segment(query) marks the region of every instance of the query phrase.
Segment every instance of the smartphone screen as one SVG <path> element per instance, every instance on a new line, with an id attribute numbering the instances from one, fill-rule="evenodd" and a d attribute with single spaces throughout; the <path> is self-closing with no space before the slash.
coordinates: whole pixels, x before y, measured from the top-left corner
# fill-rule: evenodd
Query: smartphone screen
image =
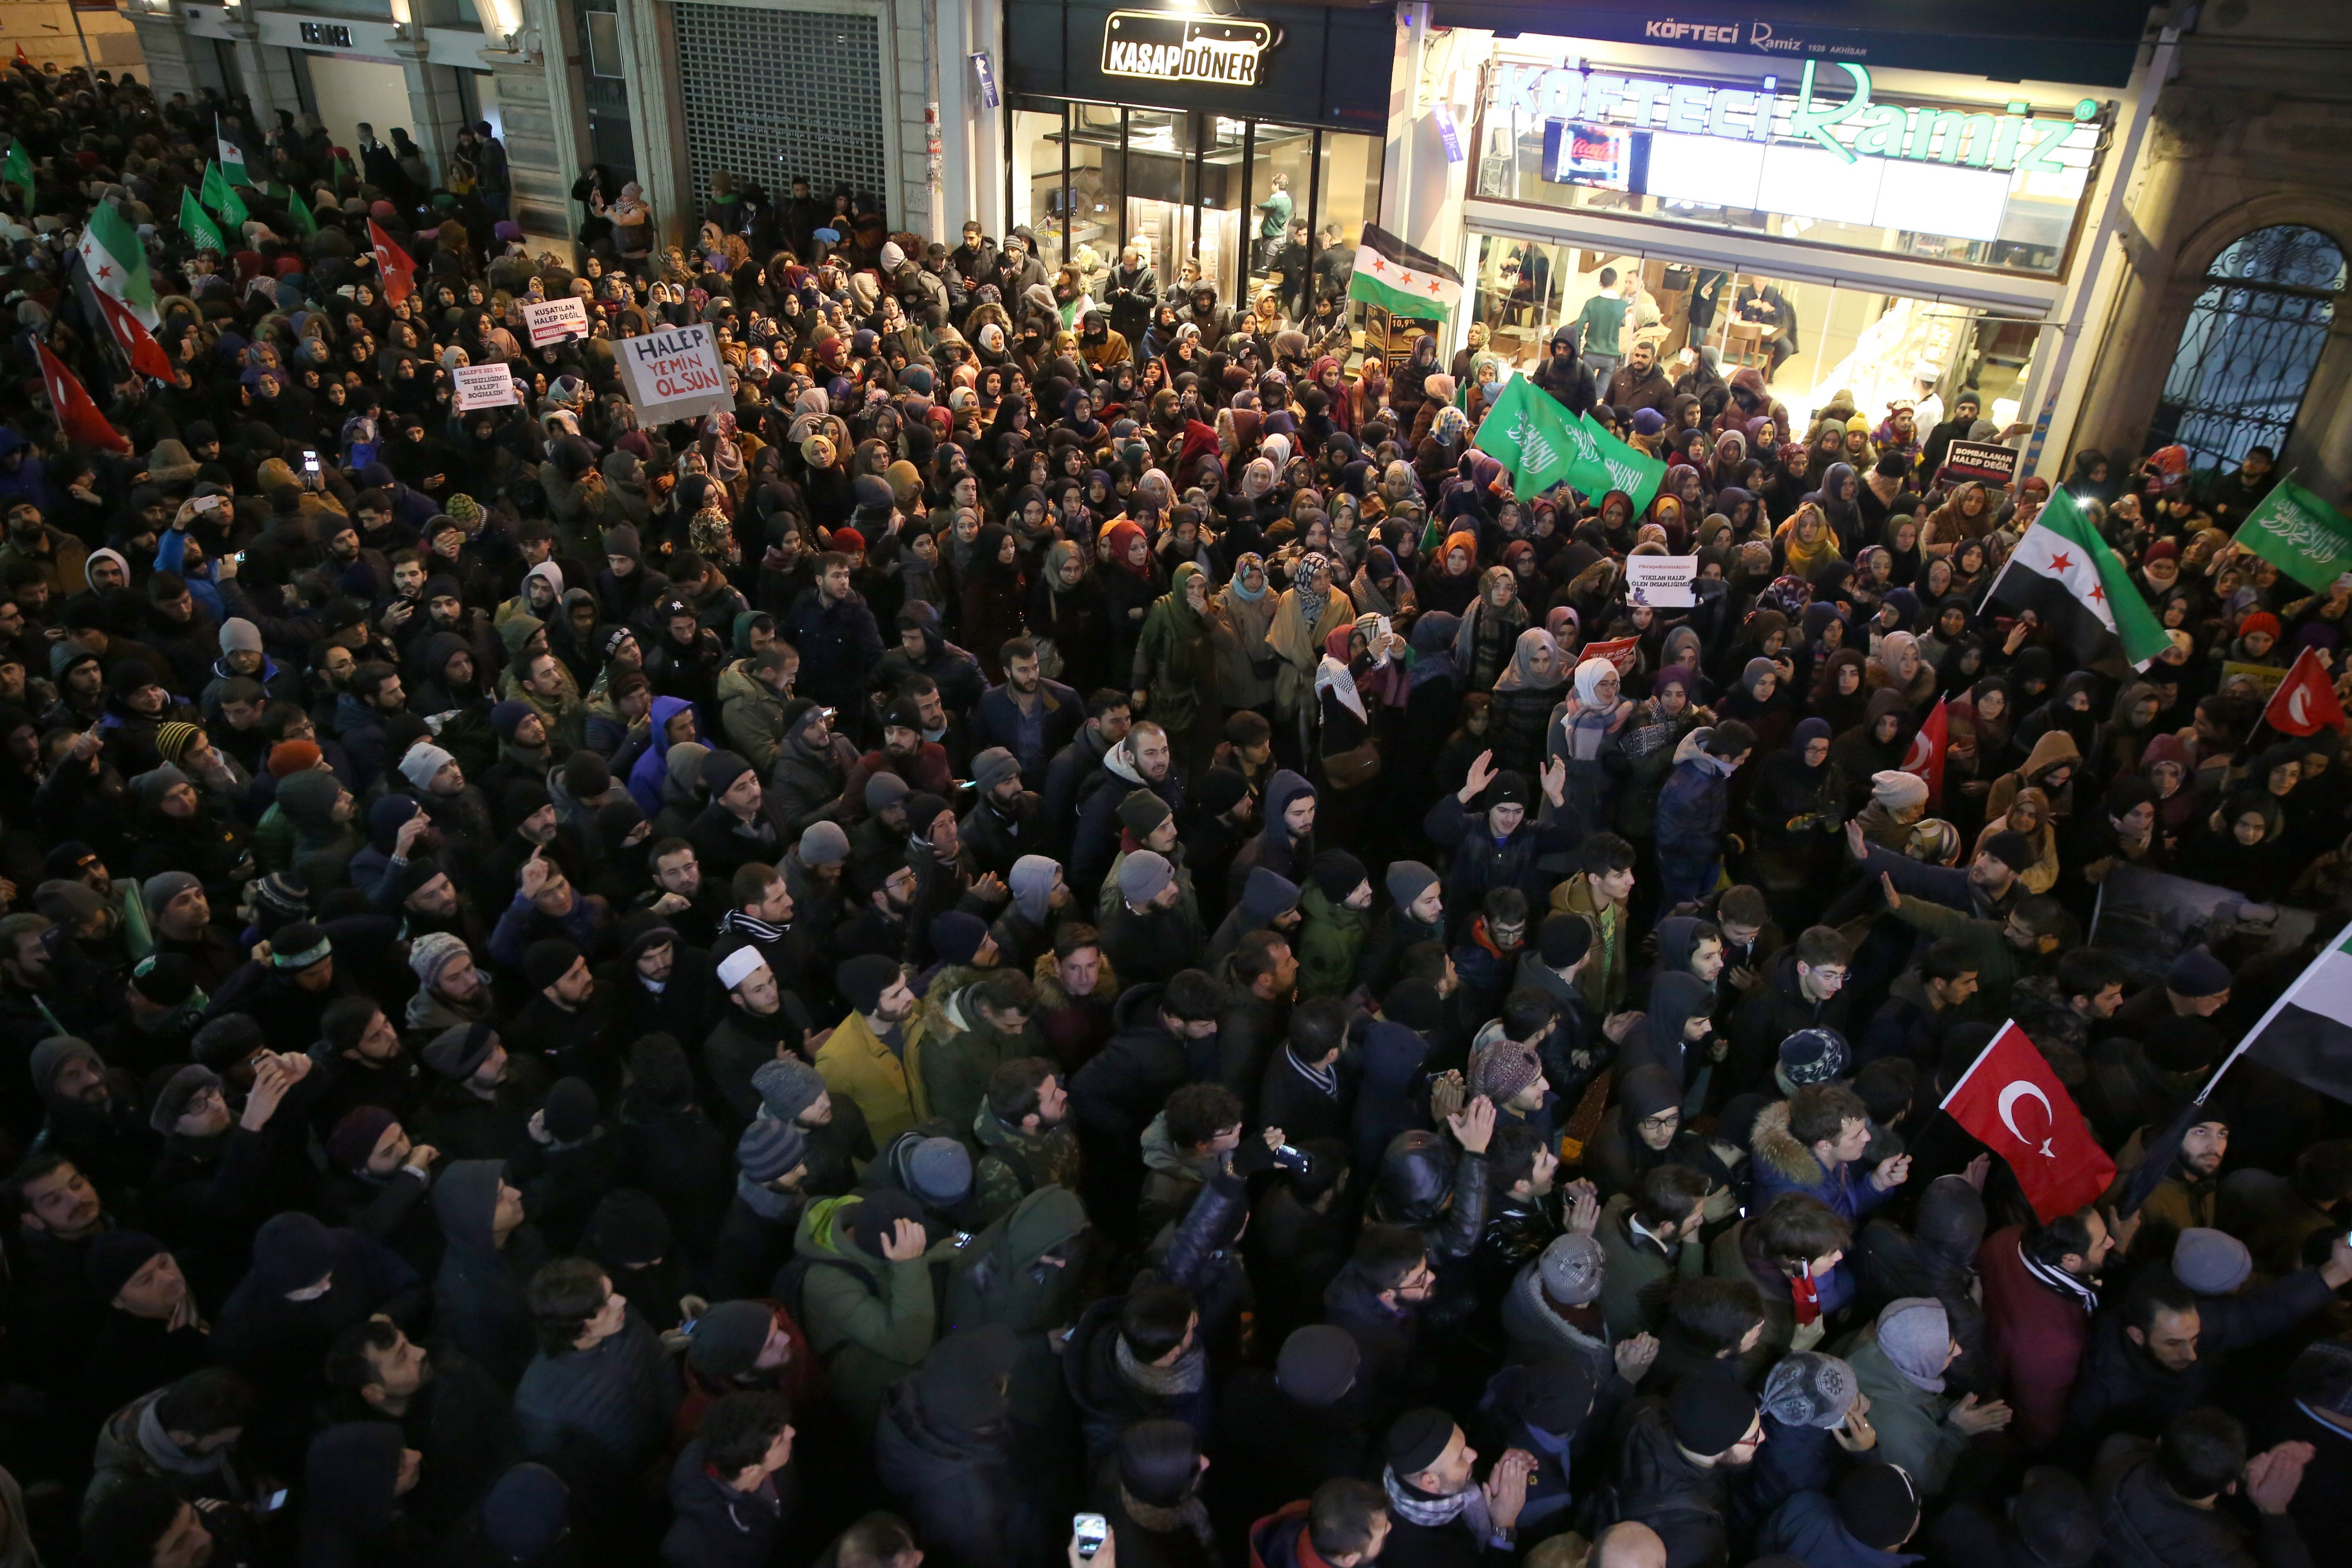
<path id="1" fill-rule="evenodd" d="M 1096 1556 L 1108 1536 L 1108 1531 L 1106 1516 L 1098 1513 L 1078 1513 L 1074 1518 L 1074 1528 L 1079 1556 L 1083 1559 L 1091 1559 Z"/>

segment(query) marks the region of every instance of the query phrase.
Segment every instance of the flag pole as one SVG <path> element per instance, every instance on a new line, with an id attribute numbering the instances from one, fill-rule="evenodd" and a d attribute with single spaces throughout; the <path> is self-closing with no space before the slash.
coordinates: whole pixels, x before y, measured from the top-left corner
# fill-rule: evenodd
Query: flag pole
<path id="1" fill-rule="evenodd" d="M 2194 1097 L 2192 1103 L 2203 1104 L 2221 1079 L 2239 1058 L 2245 1053 L 2266 1027 L 2286 1006 L 2309 973 L 2327 953 L 2352 941 L 2352 923 L 2347 923 L 2315 957 L 2263 1014 L 2255 1025 L 2245 1032 L 2237 1045 Z"/>

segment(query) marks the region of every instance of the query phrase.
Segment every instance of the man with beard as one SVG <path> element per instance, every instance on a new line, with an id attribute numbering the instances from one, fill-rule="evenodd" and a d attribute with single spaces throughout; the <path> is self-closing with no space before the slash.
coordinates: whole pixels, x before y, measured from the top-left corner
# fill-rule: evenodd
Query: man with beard
<path id="1" fill-rule="evenodd" d="M 2105 1265 L 2116 1244 L 2116 1236 L 2098 1209 L 2089 1206 L 2035 1226 L 2011 1226 L 1987 1236 L 1977 1257 L 1991 1359 L 2014 1415 L 2010 1435 L 2029 1457 L 2045 1451 L 2062 1434 L 2068 1400 L 2087 1346 Z"/>
<path id="2" fill-rule="evenodd" d="M 848 555 L 828 551 L 816 559 L 816 586 L 802 592 L 778 624 L 777 635 L 799 651 L 803 661 L 798 686 L 808 696 L 834 709 L 855 709 L 884 649 L 872 611 L 850 586 L 852 564 Z"/>
<path id="3" fill-rule="evenodd" d="M 852 1010 L 816 1049 L 815 1063 L 828 1093 L 852 1101 L 862 1113 L 876 1148 L 882 1148 L 929 1114 L 922 1072 L 921 1051 L 925 1030 L 919 1005 L 900 963 L 878 954 L 866 953 L 845 960 L 835 973 L 836 985 Z"/>
<path id="4" fill-rule="evenodd" d="M 959 824 L 961 842 L 976 869 L 1001 877 L 1009 876 L 1018 859 L 1040 850 L 1046 834 L 1037 794 L 1024 789 L 1022 769 L 1011 752 L 1000 746 L 982 751 L 973 760 L 974 804 Z"/>
<path id="5" fill-rule="evenodd" d="M 602 995 L 580 948 L 560 937 L 532 942 L 523 955 L 520 968 L 530 989 L 528 1001 L 505 1031 L 516 1048 L 534 1052 L 553 1077 L 575 1077 L 592 1085 L 606 1102 L 619 1089 L 622 1076 L 615 1011 Z"/>
<path id="6" fill-rule="evenodd" d="M 919 874 L 903 852 L 894 859 L 853 863 L 848 878 L 853 894 L 861 903 L 857 913 L 840 927 L 835 938 L 835 950 L 845 960 L 860 955 L 886 955 L 895 962 L 905 959 L 909 944 L 909 916 L 919 892 Z"/>
<path id="7" fill-rule="evenodd" d="M 860 761 L 854 742 L 832 731 L 832 711 L 803 697 L 782 703 L 780 721 L 781 742 L 768 781 L 771 812 L 782 830 L 799 836 L 820 820 L 838 820 L 845 812 L 843 793 L 851 772 Z"/>
<path id="8" fill-rule="evenodd" d="M 410 1339 L 398 1325 L 378 1315 L 344 1331 L 329 1350 L 325 1361 L 326 1381 L 339 1391 L 346 1419 L 397 1422 L 407 1445 L 425 1456 L 417 1485 L 407 1504 L 436 1529 L 451 1527 L 518 1455 L 519 1444 L 509 1402 L 478 1365 L 446 1345 L 437 1354 Z"/>
<path id="9" fill-rule="evenodd" d="M 1625 363 L 1611 378 L 1604 401 L 1616 408 L 1650 408 L 1663 415 L 1669 413 L 1675 395 L 1674 384 L 1658 364 L 1655 345 L 1646 339 L 1633 343 Z"/>
<path id="10" fill-rule="evenodd" d="M 1665 1543 L 1669 1564 L 1723 1563 L 1727 1553 L 1725 1511 L 1736 1474 L 1752 1465 L 1765 1433 L 1757 1397 L 1727 1375 L 1705 1371 L 1679 1384 L 1669 1399 L 1645 1398 L 1636 1404 L 1632 1424 L 1619 1451 L 1616 1485 L 1618 1519 L 1649 1525 Z"/>
<path id="11" fill-rule="evenodd" d="M 1565 322 L 1555 330 L 1549 342 L 1548 357 L 1530 377 L 1537 387 L 1549 395 L 1572 415 L 1581 415 L 1591 408 L 1596 397 L 1594 373 L 1591 367 L 1580 362 L 1577 328 Z"/>
<path id="12" fill-rule="evenodd" d="M 1164 728 L 1149 720 L 1136 723 L 1122 741 L 1107 752 L 1093 789 L 1082 802 L 1067 864 L 1071 886 L 1081 890 L 1099 889 L 1118 850 L 1120 828 L 1119 805 L 1135 788 L 1146 789 L 1160 796 L 1171 812 L 1181 812 L 1185 805 L 1183 783 Z"/>
<path id="13" fill-rule="evenodd" d="M 29 1060 L 32 1083 L 47 1110 L 33 1146 L 63 1153 L 89 1176 L 113 1190 L 128 1190 L 145 1179 L 155 1146 L 138 1111 L 136 1089 L 126 1074 L 108 1068 L 92 1046 L 72 1036 L 54 1036 L 33 1047 Z"/>
<path id="14" fill-rule="evenodd" d="M 1006 681 L 982 695 L 972 720 L 971 741 L 976 747 L 1006 749 L 1017 762 L 1022 779 L 1045 783 L 1052 757 L 1073 737 L 1084 715 L 1083 703 L 1074 689 L 1042 678 L 1036 644 L 1025 637 L 1008 640 L 1000 651 Z"/>
<path id="15" fill-rule="evenodd" d="M 706 1037 L 701 1051 L 704 1071 L 726 1106 L 737 1131 L 757 1115 L 761 1099 L 751 1080 L 756 1070 L 768 1062 L 811 1048 L 814 1026 L 799 998 L 782 988 L 758 946 L 747 943 L 720 958 L 715 973 L 730 1005 Z"/>
<path id="16" fill-rule="evenodd" d="M 1450 1414 L 1433 1407 L 1405 1411 L 1390 1427 L 1383 1444 L 1383 1480 L 1394 1516 L 1381 1557 L 1395 1568 L 1429 1568 L 1508 1558 L 1516 1550 L 1515 1534 L 1537 1461 L 1525 1450 L 1507 1449 L 1495 1463 L 1483 1488 L 1472 1469 L 1478 1457 Z"/>
<path id="17" fill-rule="evenodd" d="M 744 757 L 731 751 L 712 751 L 703 759 L 699 777 L 709 801 L 688 829 L 687 837 L 708 877 L 730 879 L 738 868 L 754 861 L 772 865 L 785 847 L 775 826 L 762 812 L 764 795 L 758 774 Z"/>
<path id="18" fill-rule="evenodd" d="M 510 1057 L 492 1028 L 479 1023 L 452 1026 L 435 1037 L 422 1053 L 426 1066 L 442 1080 L 430 1094 L 417 1135 L 447 1160 L 502 1160 L 520 1155 L 530 1142 L 527 1127 L 550 1079 L 536 1061 Z"/>
<path id="19" fill-rule="evenodd" d="M 651 910 L 640 910 L 625 918 L 619 925 L 620 951 L 596 972 L 599 990 L 612 994 L 622 1015 L 624 1037 L 638 1041 L 647 1035 L 663 1034 L 680 1040 L 698 1038 L 709 1031 L 711 1016 L 706 988 L 694 982 L 709 960 L 702 950 L 688 944 L 664 917 Z"/>
<path id="20" fill-rule="evenodd" d="M 805 997 L 809 990 L 805 945 L 794 927 L 798 909 L 782 868 L 753 860 L 737 868 L 730 881 L 730 906 L 719 921 L 719 935 L 711 949 L 714 960 L 725 960 L 734 949 L 746 943 L 755 948 L 786 989 Z"/>
<path id="21" fill-rule="evenodd" d="M 1080 353 L 1088 366 L 1098 372 L 1107 373 L 1121 364 L 1131 363 L 1132 353 L 1128 337 L 1114 328 L 1107 312 L 1099 309 L 1087 310 L 1082 320 L 1079 342 Z"/>
<path id="22" fill-rule="evenodd" d="M 859 757 L 845 780 L 843 794 L 846 799 L 864 801 L 868 780 L 879 772 L 897 774 L 910 790 L 944 796 L 953 792 L 954 783 L 945 746 L 925 738 L 923 719 L 913 700 L 902 699 L 894 702 L 882 717 L 882 747 Z"/>

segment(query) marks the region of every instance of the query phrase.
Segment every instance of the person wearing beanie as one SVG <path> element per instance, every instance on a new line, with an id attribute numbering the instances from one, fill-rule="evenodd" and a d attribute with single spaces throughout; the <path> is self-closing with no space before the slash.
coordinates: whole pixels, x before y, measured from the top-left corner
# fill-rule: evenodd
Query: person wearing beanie
<path id="1" fill-rule="evenodd" d="M 974 791 L 971 806 L 959 821 L 959 837 L 967 860 L 979 873 L 1008 877 L 1017 861 L 1040 850 L 1048 838 L 1039 795 L 1024 787 L 1022 767 L 1011 751 L 1001 745 L 987 747 L 973 757 L 971 766 Z"/>
<path id="2" fill-rule="evenodd" d="M 842 1197 L 814 1200 L 806 1206 L 796 1237 L 796 1252 L 813 1263 L 805 1275 L 803 1328 L 826 1373 L 833 1394 L 857 1431 L 869 1430 L 881 1413 L 889 1388 L 916 1369 L 935 1338 L 936 1316 L 920 1199 L 887 1186 Z"/>
<path id="3" fill-rule="evenodd" d="M 1212 966 L 1223 964 L 1248 934 L 1261 930 L 1294 942 L 1304 917 L 1300 908 L 1301 888 L 1276 872 L 1262 866 L 1248 870 L 1238 900 L 1223 920 L 1204 950 L 1204 961 Z"/>
<path id="4" fill-rule="evenodd" d="M 1391 1528 L 1383 1556 L 1393 1551 L 1398 1564 L 1430 1564 L 1470 1562 L 1472 1552 L 1507 1559 L 1516 1551 L 1516 1536 L 1535 1461 L 1525 1450 L 1507 1449 L 1495 1460 L 1487 1480 L 1482 1487 L 1473 1469 L 1479 1457 L 1450 1414 L 1426 1405 L 1404 1412 L 1391 1424 L 1381 1441 L 1381 1483 L 1391 1508 Z"/>
<path id="5" fill-rule="evenodd" d="M 793 1256 L 793 1238 L 809 1199 L 809 1137 L 794 1120 L 776 1120 L 763 1114 L 753 1119 L 743 1130 L 735 1145 L 736 1175 L 732 1198 L 719 1227 L 709 1264 L 709 1290 L 714 1295 L 757 1295 L 767 1290 L 776 1273 Z"/>
<path id="6" fill-rule="evenodd" d="M 1125 855 L 1118 867 L 1114 901 L 1100 923 L 1100 944 L 1105 955 L 1129 984 L 1161 983 L 1201 961 L 1205 939 L 1197 916 L 1184 905 L 1184 888 L 1171 859 L 1147 848 Z"/>
<path id="7" fill-rule="evenodd" d="M 252 1234 L 253 1267 L 219 1310 L 213 1336 L 214 1360 L 255 1380 L 267 1408 L 271 1401 L 298 1400 L 315 1384 L 326 1351 L 343 1329 L 378 1310 L 412 1311 L 422 1286 L 415 1271 L 389 1248 L 352 1229 L 331 1229 L 307 1212 L 289 1210 L 273 1215 Z"/>
<path id="8" fill-rule="evenodd" d="M 1827 1568 L 1900 1568 L 1921 1559 L 1899 1551 L 1919 1529 L 1923 1501 L 1910 1477 L 1896 1464 L 1880 1461 L 1857 1464 L 1837 1479 L 1833 1492 L 1809 1490 L 1789 1498 L 1765 1521 L 1757 1536 L 1758 1551 L 1784 1552 L 1803 1563 Z"/>
<path id="9" fill-rule="evenodd" d="M 1879 1312 L 1874 1339 L 1855 1351 L 1850 1359 L 1858 1387 L 1869 1401 L 1869 1419 L 1880 1435 L 1876 1456 L 1906 1469 L 1926 1499 L 1941 1495 L 1957 1464 L 1977 1433 L 2004 1430 L 2011 1421 L 2009 1405 L 1999 1400 L 1982 1401 L 1974 1394 L 1958 1399 L 1946 1392 L 1944 1372 L 1960 1352 L 1943 1304 L 1933 1297 L 1910 1297 L 1892 1300 Z"/>
<path id="10" fill-rule="evenodd" d="M 528 988 L 522 1007 L 499 1031 L 509 1047 L 541 1060 L 554 1076 L 579 1076 L 608 1100 L 620 1089 L 622 1061 L 619 1031 L 623 1015 L 615 998 L 601 990 L 572 931 L 593 932 L 587 921 L 562 921 L 565 934 L 543 936 L 523 947 L 518 967 Z M 528 902 L 543 917 L 558 912 L 550 906 L 559 901 L 570 904 L 565 916 L 586 910 L 586 901 L 550 861 L 528 862 L 516 902 L 501 919 L 502 931 Z M 493 933 L 493 957 L 504 946 Z"/>
<path id="11" fill-rule="evenodd" d="M 694 847 L 705 878 L 722 883 L 748 861 L 773 865 L 787 847 L 780 829 L 763 809 L 764 795 L 760 775 L 739 752 L 711 751 L 702 761 L 698 778 L 709 802 L 683 835 Z"/>
<path id="12" fill-rule="evenodd" d="M 1708 1372 L 1685 1378 L 1666 1401 L 1642 1400 L 1619 1450 L 1615 1474 L 1619 1520 L 1649 1525 L 1664 1543 L 1667 1563 L 1694 1564 L 1724 1561 L 1727 1551 L 1726 1514 L 1734 1480 L 1750 1467 L 1763 1440 L 1762 1419 L 1756 1396 L 1722 1373 Z"/>
<path id="13" fill-rule="evenodd" d="M 1000 1324 L 950 1333 L 920 1358 L 920 1370 L 890 1392 L 872 1450 L 877 1469 L 907 1528 L 906 1539 L 953 1563 L 984 1564 L 1017 1562 L 1040 1480 L 1030 1472 L 1032 1458 L 1020 1440 L 1021 1425 L 1009 1418 L 1008 1387 L 1017 1387 L 1024 1373 L 1024 1337 Z"/>
<path id="14" fill-rule="evenodd" d="M 100 1311 L 86 1367 L 79 1369 L 89 1407 L 112 1412 L 148 1393 L 210 1365 L 210 1334 L 192 1286 L 174 1256 L 156 1237 L 142 1232 L 120 1228 L 99 1236 L 87 1251 L 89 1299 Z"/>
<path id="15" fill-rule="evenodd" d="M 1301 1000 L 1344 996 L 1356 987 L 1358 961 L 1370 931 L 1373 889 L 1362 861 L 1345 850 L 1333 848 L 1317 855 L 1308 865 L 1308 882 L 1300 896 L 1302 919 L 1296 943 L 1300 972 L 1298 994 Z"/>
<path id="16" fill-rule="evenodd" d="M 1421 942 L 1446 942 L 1444 889 L 1443 879 L 1426 864 L 1414 859 L 1391 861 L 1381 878 L 1390 902 L 1376 917 L 1359 956 L 1357 981 L 1375 995 L 1383 994 L 1397 979 L 1404 950 Z"/>
<path id="17" fill-rule="evenodd" d="M 845 960 L 835 973 L 837 991 L 849 1003 L 849 1013 L 817 1048 L 814 1064 L 830 1095 L 856 1104 L 877 1149 L 886 1146 L 912 1125 L 932 1115 L 922 1066 L 928 1023 L 902 964 L 878 954 L 867 953 Z"/>

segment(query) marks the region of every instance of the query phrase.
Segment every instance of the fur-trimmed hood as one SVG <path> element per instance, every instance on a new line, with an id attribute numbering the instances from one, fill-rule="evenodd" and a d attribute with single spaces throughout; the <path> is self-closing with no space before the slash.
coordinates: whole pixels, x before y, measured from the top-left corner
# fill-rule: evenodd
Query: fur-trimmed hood
<path id="1" fill-rule="evenodd" d="M 1055 1010 L 1071 1005 L 1072 999 L 1061 985 L 1055 956 L 1050 951 L 1037 958 L 1032 973 L 1039 1011 Z M 1099 976 L 1094 994 L 1097 998 L 1116 998 L 1123 992 L 1123 984 L 1118 976 L 1108 953 L 1099 956 Z"/>
<path id="2" fill-rule="evenodd" d="M 1751 1136 L 1753 1156 L 1759 1165 L 1769 1165 L 1790 1182 L 1809 1188 L 1822 1184 L 1827 1174 L 1811 1151 L 1797 1141 L 1789 1128 L 1790 1104 L 1785 1099 L 1768 1105 L 1757 1115 Z"/>

